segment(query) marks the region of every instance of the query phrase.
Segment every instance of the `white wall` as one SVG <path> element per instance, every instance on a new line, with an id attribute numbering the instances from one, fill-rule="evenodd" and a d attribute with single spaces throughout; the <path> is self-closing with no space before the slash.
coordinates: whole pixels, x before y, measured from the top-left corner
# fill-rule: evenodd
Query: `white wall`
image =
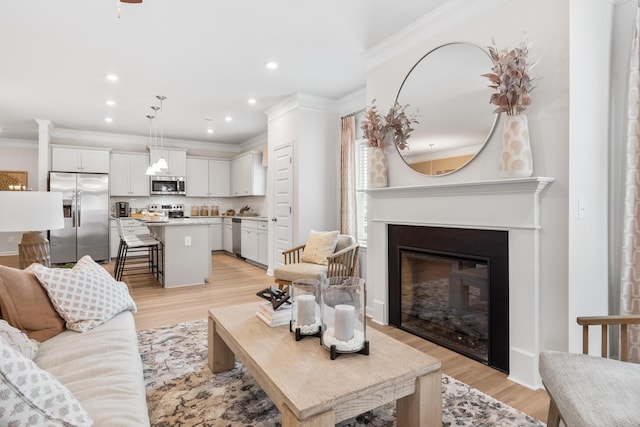
<path id="1" fill-rule="evenodd" d="M 293 196 L 293 245 L 305 243 L 309 230 L 332 230 L 339 229 L 338 202 L 335 191 L 339 179 L 338 164 L 336 160 L 336 150 L 339 150 L 339 119 L 332 102 L 323 98 L 311 97 L 301 94 L 295 94 L 267 112 L 269 117 L 268 128 L 269 154 L 271 156 L 275 148 L 285 144 L 293 144 L 293 179 L 294 183 Z M 273 207 L 270 207 L 269 216 L 273 216 Z"/>
<path id="2" fill-rule="evenodd" d="M 37 143 L 32 141 L 20 140 L 6 140 L 0 140 L 0 170 L 19 171 L 27 171 L 28 175 L 28 187 L 38 190 L 38 150 Z M 0 256 L 7 255 L 16 255 L 18 252 L 18 243 L 21 239 L 22 233 L 0 233 Z"/>
<path id="3" fill-rule="evenodd" d="M 606 162 L 608 147 L 610 60 L 613 6 L 604 0 L 570 0 L 570 106 L 569 219 L 569 280 L 567 317 L 569 333 L 568 349 L 572 352 L 582 352 L 582 330 L 575 320 L 579 316 L 608 314 L 608 245 L 607 226 L 608 166 Z M 599 348 L 599 340 L 591 339 L 591 347 L 596 355 Z"/>
<path id="4" fill-rule="evenodd" d="M 367 97 L 369 101 L 375 98 L 378 106 L 391 105 L 401 82 L 413 64 L 431 49 L 448 42 L 464 41 L 486 46 L 494 39 L 498 47 L 516 46 L 523 42 L 534 42 L 530 55 L 541 60 L 532 73 L 538 79 L 532 96 L 533 100 L 528 113 L 534 164 L 534 175 L 552 177 L 556 180 L 543 195 L 541 218 L 540 248 L 541 284 L 540 307 L 542 347 L 566 350 L 568 346 L 568 301 L 569 261 L 568 216 L 569 181 L 569 0 L 542 0 L 534 3 L 524 0 L 513 0 L 479 17 L 472 19 L 457 27 L 431 37 L 419 46 L 400 53 L 390 60 L 370 70 L 367 76 Z M 389 152 L 389 170 L 390 186 L 426 185 L 437 183 L 491 180 L 498 178 L 498 160 L 501 147 L 502 120 L 500 120 L 496 132 L 476 159 L 459 172 L 444 177 L 425 177 L 409 169 L 395 151 Z M 602 276 L 601 265 L 584 265 L 586 275 L 598 277 Z"/>

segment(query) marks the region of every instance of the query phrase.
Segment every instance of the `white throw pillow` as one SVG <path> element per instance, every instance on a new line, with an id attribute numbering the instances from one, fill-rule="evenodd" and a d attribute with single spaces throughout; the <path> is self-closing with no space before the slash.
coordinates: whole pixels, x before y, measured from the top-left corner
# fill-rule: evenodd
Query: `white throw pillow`
<path id="1" fill-rule="evenodd" d="M 32 361 L 22 355 L 0 336 L 0 426 L 65 426 L 92 426 L 93 422 L 90 417 L 70 391 L 51 374 L 41 369 Z"/>
<path id="2" fill-rule="evenodd" d="M 31 360 L 34 360 L 36 356 L 38 348 L 38 342 L 30 338 L 20 330 L 12 326 L 4 320 L 0 320 L 0 335 L 5 341 L 5 342 L 23 355 Z"/>
<path id="3" fill-rule="evenodd" d="M 338 240 L 339 231 L 318 232 L 311 229 L 301 258 L 301 262 L 307 262 L 317 264 L 327 265 L 327 257 L 333 254 Z"/>
<path id="4" fill-rule="evenodd" d="M 48 268 L 40 264 L 34 264 L 30 267 L 48 294 L 55 309 L 65 321 L 68 329 L 80 332 L 86 332 L 107 321 L 117 314 L 126 310 L 137 312 L 136 304 L 131 298 L 126 284 L 113 279 L 109 273 L 87 255 L 81 258 L 72 269 L 58 268 Z"/>

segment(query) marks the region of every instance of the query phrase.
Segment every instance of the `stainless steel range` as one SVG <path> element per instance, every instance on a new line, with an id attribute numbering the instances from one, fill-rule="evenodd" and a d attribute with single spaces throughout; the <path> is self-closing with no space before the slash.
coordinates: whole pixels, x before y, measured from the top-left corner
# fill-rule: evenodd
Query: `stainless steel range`
<path id="1" fill-rule="evenodd" d="M 149 212 L 163 212 L 169 218 L 184 218 L 184 204 L 150 204 L 148 208 Z"/>

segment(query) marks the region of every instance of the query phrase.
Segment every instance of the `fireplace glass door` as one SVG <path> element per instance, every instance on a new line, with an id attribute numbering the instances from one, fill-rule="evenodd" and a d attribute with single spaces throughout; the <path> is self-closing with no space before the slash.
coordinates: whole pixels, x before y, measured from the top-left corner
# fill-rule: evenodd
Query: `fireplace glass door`
<path id="1" fill-rule="evenodd" d="M 440 253 L 400 248 L 400 324 L 401 328 L 438 344 L 486 363 L 489 357 L 489 264 L 486 258 L 474 258 L 445 253 Z"/>

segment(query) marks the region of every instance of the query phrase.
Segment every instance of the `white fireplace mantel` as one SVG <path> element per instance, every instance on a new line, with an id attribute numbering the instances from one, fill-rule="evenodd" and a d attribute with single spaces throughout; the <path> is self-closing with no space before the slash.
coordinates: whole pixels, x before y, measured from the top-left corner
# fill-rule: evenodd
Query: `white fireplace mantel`
<path id="1" fill-rule="evenodd" d="M 532 177 L 483 181 L 444 183 L 418 186 L 394 187 L 367 190 L 368 206 L 367 286 L 368 292 L 367 311 L 374 321 L 384 324 L 388 324 L 388 254 L 387 225 L 392 224 L 418 225 L 440 227 L 506 230 L 509 235 L 510 379 L 532 388 L 541 387 L 538 372 L 538 356 L 540 348 L 540 258 L 541 200 L 544 189 L 555 180 L 547 177 Z"/>

